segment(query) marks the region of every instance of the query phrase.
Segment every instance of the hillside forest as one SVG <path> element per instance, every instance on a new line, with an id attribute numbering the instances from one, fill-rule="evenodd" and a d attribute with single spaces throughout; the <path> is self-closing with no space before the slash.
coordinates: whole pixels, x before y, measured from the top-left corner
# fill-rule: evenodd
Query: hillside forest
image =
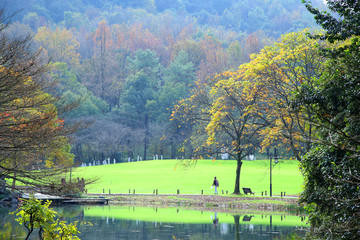
<path id="1" fill-rule="evenodd" d="M 5 0 L 2 6 L 11 21 L 5 33 L 13 39 L 30 35 L 34 37 L 30 47 L 34 52 L 40 49 L 42 61 L 49 62 L 51 69 L 48 75 L 58 83 L 48 93 L 61 99 L 59 105 L 78 101 L 78 107 L 62 114 L 65 123 L 86 122 L 89 126 L 81 129 L 72 135 L 71 150 L 74 155 L 76 165 L 107 159 L 115 159 L 119 162 L 131 159 L 152 159 L 156 155 L 166 158 L 191 158 L 194 154 L 193 145 L 188 140 L 194 130 L 191 123 L 184 124 L 175 119 L 171 120 L 171 113 L 177 102 L 190 96 L 191 90 L 200 85 L 205 84 L 215 75 L 225 71 L 237 69 L 241 64 L 249 62 L 251 54 L 258 53 L 265 45 L 270 45 L 284 34 L 316 26 L 313 17 L 298 0 L 215 1 L 189 0 L 170 1 L 156 0 L 119 1 L 111 0 L 101 1 L 83 0 L 69 1 L 13 0 Z M 293 156 L 292 153 L 282 148 L 284 155 Z"/>

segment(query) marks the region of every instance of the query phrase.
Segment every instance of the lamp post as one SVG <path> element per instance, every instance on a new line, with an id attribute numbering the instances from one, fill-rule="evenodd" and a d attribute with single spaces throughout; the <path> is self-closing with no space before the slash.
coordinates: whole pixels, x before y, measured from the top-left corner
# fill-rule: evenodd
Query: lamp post
<path id="1" fill-rule="evenodd" d="M 270 153 L 270 197 L 272 197 L 272 157 Z"/>
<path id="2" fill-rule="evenodd" d="M 270 197 L 272 197 L 272 157 L 271 153 L 269 154 L 270 160 Z M 275 154 L 274 158 L 275 166 L 278 162 L 278 160 L 279 158 L 276 153 L 276 147 L 274 150 L 274 156 Z"/>

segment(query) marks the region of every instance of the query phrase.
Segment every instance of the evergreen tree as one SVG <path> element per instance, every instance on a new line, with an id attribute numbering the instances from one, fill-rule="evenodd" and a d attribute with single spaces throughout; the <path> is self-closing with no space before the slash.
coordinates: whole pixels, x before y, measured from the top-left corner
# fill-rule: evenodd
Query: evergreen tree
<path id="1" fill-rule="evenodd" d="M 158 78 L 161 66 L 155 53 L 149 50 L 140 50 L 135 53 L 135 59 L 128 58 L 128 68 L 131 74 L 126 80 L 123 91 L 121 95 L 118 108 L 113 111 L 120 115 L 121 122 L 135 129 L 142 129 L 145 131 L 144 138 L 144 146 L 143 159 L 146 160 L 149 132 L 149 124 L 152 120 L 149 104 L 153 99 L 158 88 Z"/>
<path id="2" fill-rule="evenodd" d="M 310 222 L 315 229 L 315 234 L 321 238 L 332 239 L 360 239 L 359 227 L 360 205 L 360 163 L 359 159 L 360 149 L 360 117 L 359 113 L 360 105 L 360 74 L 358 63 L 360 61 L 359 42 L 360 29 L 359 25 L 360 7 L 358 1 L 353 0 L 327 1 L 329 8 L 334 14 L 319 11 L 308 2 L 304 1 L 308 10 L 315 15 L 315 19 L 326 31 L 324 35 L 316 37 L 333 42 L 340 40 L 346 40 L 341 47 L 336 47 L 323 52 L 329 58 L 324 72 L 314 85 L 304 85 L 298 95 L 295 104 L 299 110 L 303 106 L 310 107 L 315 117 L 309 120 L 316 126 L 317 138 L 313 139 L 314 145 L 312 149 L 304 158 L 302 162 L 302 168 L 306 179 L 305 189 L 301 197 L 301 201 L 311 206 Z"/>

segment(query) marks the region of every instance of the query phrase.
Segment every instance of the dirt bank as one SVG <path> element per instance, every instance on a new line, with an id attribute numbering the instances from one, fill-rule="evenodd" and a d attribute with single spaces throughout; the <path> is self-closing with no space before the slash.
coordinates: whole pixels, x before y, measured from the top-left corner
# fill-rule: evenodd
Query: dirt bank
<path id="1" fill-rule="evenodd" d="M 253 210 L 260 211 L 290 211 L 288 210 L 298 211 L 299 209 L 297 197 L 257 197 L 253 197 L 242 195 L 239 196 L 235 195 L 224 196 L 220 195 L 162 195 L 120 194 L 88 194 L 93 197 L 100 196 L 108 198 L 110 204 L 132 205 L 166 207 L 185 207 L 194 209 L 211 210 L 218 209 L 216 210 L 231 211 L 231 212 L 238 211 Z"/>

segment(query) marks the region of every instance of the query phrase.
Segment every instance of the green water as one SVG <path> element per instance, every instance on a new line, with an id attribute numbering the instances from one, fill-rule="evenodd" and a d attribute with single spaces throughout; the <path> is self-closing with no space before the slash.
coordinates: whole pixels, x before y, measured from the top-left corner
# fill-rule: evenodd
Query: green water
<path id="1" fill-rule="evenodd" d="M 249 213 L 239 214 L 223 213 L 219 212 L 190 210 L 181 208 L 157 208 L 153 207 L 149 208 L 132 206 L 66 206 L 53 208 L 66 220 L 72 222 L 78 220 L 79 222 L 78 228 L 81 232 L 78 236 L 84 240 L 106 239 L 107 240 L 117 239 L 140 240 L 161 240 L 186 239 L 190 240 L 207 239 L 225 239 L 254 239 L 258 240 L 273 239 L 283 239 L 288 236 L 295 234 L 302 236 L 305 234 L 308 228 L 305 217 L 286 214 L 277 215 L 263 214 L 253 214 Z M 13 209 L 2 208 L 0 212 L 0 239 L 23 239 L 26 234 L 26 229 L 14 221 L 14 216 L 7 213 Z M 35 232 L 32 239 L 38 239 Z"/>

